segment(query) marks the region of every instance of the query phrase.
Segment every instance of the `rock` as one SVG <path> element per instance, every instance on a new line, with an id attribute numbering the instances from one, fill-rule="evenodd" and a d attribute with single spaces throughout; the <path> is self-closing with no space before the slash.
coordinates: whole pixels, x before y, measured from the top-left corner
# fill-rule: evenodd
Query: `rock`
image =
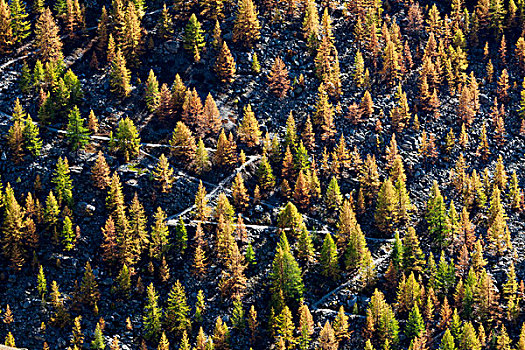
<path id="1" fill-rule="evenodd" d="M 178 52 L 180 47 L 180 43 L 179 42 L 174 40 L 171 40 L 164 43 L 164 49 L 169 53 L 176 53 Z"/>
<path id="2" fill-rule="evenodd" d="M 92 205 L 85 202 L 79 202 L 78 205 L 78 211 L 81 216 L 90 216 L 94 214 L 96 210 L 95 206 Z"/>

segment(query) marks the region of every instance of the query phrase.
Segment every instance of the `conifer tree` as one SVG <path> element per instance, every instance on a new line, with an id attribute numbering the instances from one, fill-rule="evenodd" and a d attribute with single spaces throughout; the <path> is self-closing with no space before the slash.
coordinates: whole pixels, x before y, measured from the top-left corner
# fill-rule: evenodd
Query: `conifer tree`
<path id="1" fill-rule="evenodd" d="M 12 333 L 10 332 L 9 331 L 6 337 L 4 343 L 6 347 L 10 347 L 14 348 L 16 346 L 14 337 Z"/>
<path id="2" fill-rule="evenodd" d="M 146 337 L 151 338 L 149 339 L 156 337 L 161 330 L 161 321 L 162 311 L 158 304 L 158 299 L 159 297 L 152 283 L 147 287 L 147 298 L 146 303 L 144 308 L 143 319 L 143 324 Z"/>
<path id="3" fill-rule="evenodd" d="M 119 291 L 128 296 L 131 288 L 131 278 L 130 271 L 126 264 L 124 264 L 121 269 L 116 279 L 118 286 Z"/>
<path id="4" fill-rule="evenodd" d="M 23 128 L 22 121 L 16 119 L 13 124 L 9 129 L 7 137 L 7 143 L 10 150 L 12 154 L 12 157 L 15 162 L 16 163 L 20 162 L 23 158 L 24 152 L 23 146 L 24 141 L 23 136 Z"/>
<path id="5" fill-rule="evenodd" d="M 419 273 L 422 271 L 424 262 L 424 255 L 420 247 L 419 239 L 414 228 L 413 227 L 409 227 L 405 236 L 403 239 L 403 265 L 406 271 L 411 271 Z"/>
<path id="6" fill-rule="evenodd" d="M 264 154 L 260 162 L 257 171 L 258 182 L 262 190 L 269 192 L 275 185 L 275 177 L 273 174 L 272 168 L 268 160 Z"/>
<path id="7" fill-rule="evenodd" d="M 290 251 L 290 247 L 287 239 L 285 233 L 282 233 L 280 241 L 277 247 L 276 253 L 272 265 L 272 270 L 270 274 L 270 278 L 272 282 L 270 288 L 272 295 L 272 300 L 277 310 L 281 310 L 289 301 L 298 301 L 302 296 L 304 287 L 301 275 L 301 269 Z"/>
<path id="8" fill-rule="evenodd" d="M 274 61 L 272 67 L 268 76 L 268 86 L 270 91 L 276 96 L 280 99 L 285 97 L 290 87 L 289 84 L 288 71 L 284 63 L 280 57 L 277 57 Z"/>
<path id="9" fill-rule="evenodd" d="M 150 112 L 155 112 L 159 104 L 160 94 L 158 81 L 153 71 L 154 70 L 150 70 L 146 83 L 145 92 L 145 98 L 147 107 Z"/>
<path id="10" fill-rule="evenodd" d="M 84 126 L 85 120 L 80 116 L 80 112 L 77 106 L 74 106 L 72 110 L 70 111 L 68 116 L 67 135 L 72 146 L 73 150 L 83 149 L 89 142 L 89 130 Z"/>
<path id="11" fill-rule="evenodd" d="M 192 14 L 185 29 L 184 40 L 184 48 L 192 54 L 196 61 L 200 61 L 196 57 L 199 57 L 201 51 L 204 47 L 205 43 L 203 35 L 203 30 L 201 29 L 201 25 L 196 16 Z"/>
<path id="12" fill-rule="evenodd" d="M 71 220 L 69 216 L 65 216 L 63 223 L 62 234 L 61 233 L 62 243 L 66 251 L 69 251 L 74 248 L 76 241 L 76 236 L 73 230 L 73 225 Z"/>
<path id="13" fill-rule="evenodd" d="M 199 186 L 197 192 L 195 196 L 195 216 L 196 220 L 203 221 L 207 220 L 211 213 L 211 209 L 208 205 L 208 200 L 206 190 L 201 180 Z"/>
<path id="14" fill-rule="evenodd" d="M 12 34 L 14 43 L 18 43 L 29 36 L 30 32 L 31 25 L 30 21 L 27 20 L 28 14 L 26 11 L 25 4 L 22 0 L 12 0 L 9 5 L 10 9 Z"/>
<path id="15" fill-rule="evenodd" d="M 298 345 L 301 350 L 307 350 L 309 346 L 311 340 L 311 336 L 314 331 L 314 325 L 313 318 L 309 310 L 307 305 L 303 303 L 299 307 L 299 326 L 298 326 L 300 334 L 298 338 Z"/>
<path id="16" fill-rule="evenodd" d="M 24 121 L 24 127 L 22 132 L 24 139 L 24 145 L 27 150 L 34 156 L 39 156 L 42 146 L 42 141 L 39 135 L 39 130 L 38 125 L 34 123 L 31 117 L 28 114 L 27 117 Z"/>
<path id="17" fill-rule="evenodd" d="M 190 130 L 183 122 L 179 121 L 174 129 L 172 137 L 170 141 L 170 146 L 172 146 L 172 155 L 185 161 L 186 165 L 190 165 L 193 161 L 195 157 L 196 151 L 196 146 L 195 139 Z"/>
<path id="18" fill-rule="evenodd" d="M 47 292 L 47 282 L 42 265 L 39 266 L 39 271 L 37 277 L 37 289 L 42 298 L 43 301 L 45 296 Z"/>
<path id="19" fill-rule="evenodd" d="M 338 342 L 335 336 L 334 330 L 333 329 L 329 321 L 326 321 L 325 324 L 321 330 L 319 336 L 319 348 L 323 350 L 337 350 L 338 348 Z"/>
<path id="20" fill-rule="evenodd" d="M 348 316 L 346 316 L 345 311 L 343 306 L 341 305 L 339 309 L 338 313 L 333 323 L 333 327 L 336 338 L 338 342 L 340 342 L 348 338 L 349 336 L 348 330 L 349 326 L 348 321 Z"/>
<path id="21" fill-rule="evenodd" d="M 407 321 L 406 328 L 406 335 L 411 339 L 421 336 L 425 329 L 424 321 L 421 315 L 417 304 L 415 304 L 410 313 Z"/>
<path id="22" fill-rule="evenodd" d="M 224 9 L 224 0 L 200 0 L 199 3 L 203 10 L 202 10 L 201 14 L 204 15 L 207 20 L 216 21 L 216 23 L 224 17 L 223 11 Z M 230 2 L 225 2 L 228 4 Z"/>
<path id="23" fill-rule="evenodd" d="M 11 186 L 8 184 L 5 195 L 5 218 L 2 227 L 3 236 L 1 240 L 3 254 L 9 261 L 11 267 L 18 271 L 21 268 L 25 261 L 24 254 L 23 241 L 26 228 L 25 213 L 24 209 L 18 204 Z"/>
<path id="24" fill-rule="evenodd" d="M 140 149 L 140 144 L 141 140 L 137 129 L 133 121 L 128 117 L 120 121 L 118 125 L 117 131 L 115 135 L 110 142 L 112 149 L 116 150 L 119 154 L 123 156 L 126 161 L 128 161 L 137 157 L 139 153 Z"/>
<path id="25" fill-rule="evenodd" d="M 44 212 L 44 221 L 50 226 L 52 231 L 56 231 L 56 224 L 58 221 L 58 216 L 60 212 L 59 206 L 55 196 L 54 195 L 52 189 L 46 199 L 46 206 Z M 7 190 L 6 188 L 6 192 L 7 194 Z"/>
<path id="26" fill-rule="evenodd" d="M 206 122 L 205 133 L 213 134 L 214 136 L 218 132 L 222 125 L 221 117 L 220 112 L 211 94 L 208 94 L 207 98 L 206 98 L 203 111 L 205 118 Z"/>
<path id="27" fill-rule="evenodd" d="M 339 273 L 338 259 L 337 248 L 334 242 L 330 233 L 326 233 L 321 252 L 320 262 L 323 269 L 323 275 L 331 278 L 335 280 L 338 277 Z"/>
<path id="28" fill-rule="evenodd" d="M 276 317 L 275 322 L 272 326 L 276 329 L 274 331 L 276 338 L 276 342 L 282 341 L 286 347 L 284 348 L 293 348 L 295 341 L 293 334 L 294 326 L 291 312 L 288 306 L 284 306 L 280 314 Z"/>
<path id="29" fill-rule="evenodd" d="M 331 180 L 327 188 L 325 197 L 325 201 L 327 206 L 329 210 L 336 213 L 340 207 L 343 202 L 343 199 L 337 179 L 334 175 Z"/>
<path id="30" fill-rule="evenodd" d="M 11 25 L 12 25 L 11 11 L 8 2 L 5 0 L 1 0 L 0 3 L 0 53 L 6 53 L 10 51 L 10 48 L 13 43 L 13 33 Z"/>
<path id="31" fill-rule="evenodd" d="M 327 93 L 325 89 L 324 84 L 321 84 L 318 89 L 316 108 L 313 119 L 316 124 L 321 126 L 321 132 L 322 130 L 321 138 L 325 141 L 330 139 L 334 136 L 336 132 L 333 118 L 334 118 L 335 111 L 333 105 L 329 102 Z"/>
<path id="32" fill-rule="evenodd" d="M 249 48 L 253 47 L 254 42 L 258 40 L 260 36 L 260 30 L 261 26 L 257 17 L 258 13 L 252 0 L 239 0 L 238 7 L 238 11 L 235 20 L 233 30 L 233 41 L 237 43 L 238 42 Z"/>
<path id="33" fill-rule="evenodd" d="M 229 258 L 226 263 L 226 269 L 222 271 L 219 287 L 224 297 L 225 295 L 235 298 L 242 298 L 246 288 L 246 282 L 247 280 L 244 274 L 246 267 L 244 256 L 240 252 L 237 243 L 233 241 L 229 250 Z"/>
<path id="34" fill-rule="evenodd" d="M 128 97 L 131 91 L 130 78 L 130 72 L 126 65 L 126 60 L 120 48 L 115 52 L 115 56 L 111 59 L 110 81 L 111 91 L 121 98 L 125 98 Z"/>
<path id="35" fill-rule="evenodd" d="M 59 290 L 59 287 L 56 281 L 53 281 L 51 285 L 51 303 L 55 312 L 51 318 L 52 323 L 58 327 L 62 328 L 68 324 L 70 319 L 70 316 L 66 309 L 62 295 Z"/>
<path id="36" fill-rule="evenodd" d="M 395 223 L 397 222 L 396 201 L 396 192 L 395 188 L 392 184 L 392 182 L 388 177 L 381 187 L 377 197 L 377 202 L 375 216 L 376 225 L 383 233 L 387 234 L 391 232 Z"/>
<path id="37" fill-rule="evenodd" d="M 54 170 L 52 181 L 55 185 L 55 189 L 56 197 L 58 201 L 59 205 L 63 203 L 70 205 L 72 204 L 72 191 L 73 187 L 71 178 L 70 177 L 70 173 L 69 166 L 67 158 L 62 158 L 60 156 L 57 162 L 55 172 Z"/>
<path id="38" fill-rule="evenodd" d="M 253 147 L 259 144 L 261 133 L 259 128 L 259 124 L 252 109 L 250 104 L 249 104 L 243 108 L 243 120 L 241 124 L 238 129 L 238 134 L 241 141 L 247 144 L 248 147 Z"/>
<path id="39" fill-rule="evenodd" d="M 219 55 L 216 62 L 215 69 L 219 78 L 221 82 L 225 83 L 229 83 L 233 82 L 235 73 L 236 71 L 236 67 L 234 59 L 225 41 L 223 41 L 221 51 L 220 49 Z"/>
<path id="40" fill-rule="evenodd" d="M 46 8 L 39 16 L 35 26 L 35 41 L 36 45 L 39 50 L 40 56 L 44 62 L 51 61 L 55 62 L 62 60 L 63 56 L 62 51 L 62 43 L 59 34 L 59 28 L 54 19 L 50 9 Z"/>
<path id="41" fill-rule="evenodd" d="M 165 255 L 170 248 L 169 235 L 169 230 L 166 223 L 166 215 L 164 211 L 159 207 L 158 207 L 154 216 L 154 223 L 151 228 L 150 237 L 150 244 L 149 251 L 150 257 L 153 257 L 158 260 L 161 260 L 161 257 Z"/>
<path id="42" fill-rule="evenodd" d="M 84 273 L 80 288 L 80 300 L 87 305 L 94 307 L 97 303 L 100 297 L 100 294 L 97 283 L 90 264 L 89 261 L 86 264 Z"/>
<path id="43" fill-rule="evenodd" d="M 177 280 L 168 294 L 168 303 L 165 315 L 165 323 L 168 330 L 175 333 L 180 336 L 184 331 L 188 332 L 191 331 L 191 322 L 189 316 L 190 308 L 187 303 L 185 290 L 179 280 Z"/>
<path id="44" fill-rule="evenodd" d="M 168 40 L 172 37 L 173 33 L 173 22 L 172 17 L 167 8 L 165 3 L 164 2 L 162 11 L 161 16 L 157 24 L 157 29 L 159 37 L 164 40 Z"/>
<path id="45" fill-rule="evenodd" d="M 94 337 L 90 344 L 90 347 L 95 350 L 101 350 L 105 349 L 105 344 L 103 334 L 100 324 L 98 321 L 94 332 Z"/>
<path id="46" fill-rule="evenodd" d="M 106 159 L 102 151 L 99 151 L 95 162 L 91 169 L 91 176 L 95 186 L 100 189 L 105 189 L 109 185 L 110 181 L 110 172 L 109 167 L 106 161 Z"/>
<path id="47" fill-rule="evenodd" d="M 174 180 L 173 175 L 173 170 L 170 166 L 168 161 L 165 155 L 162 153 L 156 167 L 153 172 L 153 175 L 156 181 L 159 182 L 161 188 L 161 192 L 166 193 L 171 189 L 172 184 Z"/>
<path id="48" fill-rule="evenodd" d="M 249 202 L 249 197 L 244 182 L 242 175 L 239 171 L 235 177 L 232 186 L 232 194 L 233 202 L 235 206 L 241 212 L 248 208 Z"/>
<path id="49" fill-rule="evenodd" d="M 220 318 L 222 317 L 217 317 L 215 324 L 212 340 L 213 340 L 212 344 L 215 346 L 211 348 L 219 350 L 225 350 L 229 349 L 229 341 L 230 335 L 229 330 L 227 324 Z"/>

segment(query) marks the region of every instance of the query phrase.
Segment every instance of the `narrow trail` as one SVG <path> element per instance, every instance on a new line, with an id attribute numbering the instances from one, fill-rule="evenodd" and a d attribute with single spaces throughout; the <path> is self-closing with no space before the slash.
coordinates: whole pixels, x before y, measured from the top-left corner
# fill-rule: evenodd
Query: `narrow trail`
<path id="1" fill-rule="evenodd" d="M 332 296 L 337 293 L 346 288 L 355 289 L 354 287 L 358 287 L 358 283 L 361 276 L 359 273 L 357 273 L 345 282 L 329 292 L 323 296 L 311 305 L 312 310 L 318 310 L 321 305 L 325 302 Z M 385 244 L 384 247 L 390 249 L 387 249 L 387 253 L 380 256 L 372 260 L 376 268 L 376 270 L 380 270 L 383 264 L 387 261 L 391 254 L 390 245 Z M 353 290 L 354 293 L 358 291 Z"/>
<path id="2" fill-rule="evenodd" d="M 238 173 L 242 171 L 249 165 L 260 159 L 260 156 L 249 156 L 246 162 L 237 167 L 230 175 L 217 184 L 215 188 L 206 195 L 207 199 L 213 198 L 216 194 L 218 194 L 220 190 L 224 190 L 224 186 L 228 183 L 233 180 L 233 179 Z M 177 219 L 182 216 L 183 217 L 194 209 L 195 209 L 195 205 L 192 205 L 184 210 L 167 218 L 167 225 L 172 226 L 177 225 Z"/>
<path id="3" fill-rule="evenodd" d="M 3 73 L 6 68 L 21 60 L 34 55 L 40 51 L 38 49 L 29 52 L 19 57 L 15 57 L 4 63 L 0 65 L 0 74 Z M 75 32 L 71 34 L 65 34 L 60 37 L 62 40 L 68 38 L 72 35 L 81 34 L 89 32 L 97 29 L 97 26 L 86 28 L 80 31 Z M 33 45 L 35 40 L 33 39 L 22 46 L 16 50 L 17 55 L 18 54 L 27 50 Z M 90 47 L 80 48 L 76 48 L 79 49 L 84 52 L 76 58 L 80 60 L 93 44 L 92 42 L 98 37 L 94 37 L 88 45 Z M 160 13 L 164 10 L 163 9 L 160 9 L 144 13 L 144 17 Z M 170 8 L 173 6 L 169 6 L 166 8 Z M 73 64 L 74 62 L 70 63 Z"/>
<path id="4" fill-rule="evenodd" d="M 186 146 L 172 146 L 168 144 L 146 143 L 141 142 L 140 145 L 141 146 L 149 148 L 167 148 L 171 149 L 182 148 Z M 66 130 L 54 128 L 46 125 L 42 125 L 42 124 L 35 121 L 32 122 L 40 128 L 43 128 L 48 130 L 60 134 L 65 135 L 68 134 Z M 106 141 L 106 142 L 111 140 L 111 138 L 107 136 L 93 135 L 89 135 L 90 140 L 102 141 Z M 4 117 L 11 121 L 14 117 L 0 110 L 0 116 Z M 209 152 L 214 152 L 216 149 L 206 148 Z"/>

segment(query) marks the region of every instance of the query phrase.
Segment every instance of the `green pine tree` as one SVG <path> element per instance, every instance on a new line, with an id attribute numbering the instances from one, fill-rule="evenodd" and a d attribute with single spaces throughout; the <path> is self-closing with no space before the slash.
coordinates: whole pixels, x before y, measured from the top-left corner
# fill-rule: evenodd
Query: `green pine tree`
<path id="1" fill-rule="evenodd" d="M 79 149 L 83 149 L 89 142 L 89 131 L 85 126 L 85 119 L 81 117 L 80 112 L 77 106 L 74 106 L 70 112 L 68 116 L 67 132 L 67 136 L 72 147 L 75 151 Z"/>
<path id="2" fill-rule="evenodd" d="M 194 57 L 200 57 L 200 51 L 204 48 L 205 44 L 203 33 L 200 22 L 198 21 L 196 15 L 192 14 L 186 27 L 185 26 L 184 40 L 184 47 L 187 51 L 191 52 Z"/>
<path id="3" fill-rule="evenodd" d="M 159 297 L 152 283 L 147 287 L 147 298 L 144 310 L 143 319 L 143 324 L 145 335 L 148 339 L 157 338 L 161 330 L 161 321 L 162 311 L 158 304 L 158 299 Z"/>
<path id="4" fill-rule="evenodd" d="M 70 177 L 70 173 L 69 166 L 67 158 L 61 158 L 60 156 L 57 162 L 55 172 L 54 170 L 52 181 L 55 185 L 55 189 L 56 197 L 58 201 L 59 205 L 65 203 L 69 206 L 71 206 L 73 198 L 72 192 L 73 186 L 72 181 Z"/>
<path id="5" fill-rule="evenodd" d="M 409 314 L 407 322 L 405 331 L 406 335 L 409 339 L 413 339 L 422 335 L 425 329 L 424 321 L 422 316 L 416 303 L 412 310 Z"/>
<path id="6" fill-rule="evenodd" d="M 168 299 L 165 317 L 165 323 L 168 330 L 181 336 L 184 331 L 191 332 L 191 322 L 189 317 L 190 309 L 188 305 L 185 290 L 179 280 L 177 280 L 168 294 Z"/>
<path id="7" fill-rule="evenodd" d="M 290 247 L 285 233 L 283 232 L 274 257 L 270 274 L 272 299 L 275 306 L 276 310 L 280 310 L 290 301 L 298 302 L 302 296 L 304 288 L 301 269 L 290 251 Z"/>
<path id="8" fill-rule="evenodd" d="M 337 248 L 331 234 L 327 232 L 322 246 L 321 253 L 320 262 L 323 270 L 322 273 L 324 276 L 329 277 L 335 280 L 339 275 L 339 269 Z"/>

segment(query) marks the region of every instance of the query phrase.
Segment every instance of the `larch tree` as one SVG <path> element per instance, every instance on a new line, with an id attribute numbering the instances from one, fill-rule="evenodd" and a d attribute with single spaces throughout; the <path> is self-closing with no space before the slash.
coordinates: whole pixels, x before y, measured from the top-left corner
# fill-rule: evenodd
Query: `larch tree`
<path id="1" fill-rule="evenodd" d="M 100 293 L 98 288 L 98 284 L 92 270 L 89 260 L 85 265 L 85 269 L 82 281 L 80 287 L 80 300 L 87 305 L 94 307 L 100 299 Z"/>
<path id="2" fill-rule="evenodd" d="M 281 58 L 277 57 L 274 61 L 272 67 L 268 76 L 268 85 L 269 89 L 274 95 L 280 99 L 285 97 L 290 87 L 289 78 L 288 76 L 289 74 L 285 64 Z"/>
<path id="3" fill-rule="evenodd" d="M 54 19 L 50 9 L 46 8 L 39 17 L 35 25 L 35 42 L 40 54 L 42 61 L 51 61 L 55 62 L 63 59 L 62 48 L 62 43 L 59 34 L 59 28 Z"/>
<path id="4" fill-rule="evenodd" d="M 304 17 L 302 24 L 303 37 L 307 40 L 308 47 L 311 51 L 317 48 L 319 37 L 319 16 L 316 5 L 315 1 L 311 0 L 307 0 Z"/>
<path id="5" fill-rule="evenodd" d="M 193 55 L 195 61 L 199 62 L 200 58 L 200 53 L 204 47 L 205 43 L 203 34 L 203 30 L 201 29 L 201 25 L 196 16 L 192 14 L 185 29 L 184 38 L 184 48 Z"/>
<path id="6" fill-rule="evenodd" d="M 223 41 L 221 49 L 215 65 L 215 70 L 220 81 L 224 83 L 229 83 L 233 82 L 235 73 L 236 71 L 236 67 L 234 59 L 225 41 Z"/>
<path id="7" fill-rule="evenodd" d="M 23 244 L 24 236 L 26 232 L 26 226 L 25 211 L 23 207 L 19 205 L 14 195 L 13 188 L 8 184 L 5 195 L 5 205 L 6 215 L 1 229 L 3 233 L 1 241 L 3 254 L 9 261 L 11 267 L 17 271 L 22 267 L 25 261 L 25 252 Z"/>
<path id="8" fill-rule="evenodd" d="M 158 162 L 156 167 L 153 172 L 153 175 L 156 181 L 160 184 L 161 192 L 165 193 L 169 191 L 171 188 L 174 180 L 173 175 L 174 170 L 171 168 L 167 158 L 164 154 L 161 154 Z"/>
<path id="9" fill-rule="evenodd" d="M 239 0 L 238 7 L 238 11 L 234 22 L 233 33 L 233 41 L 249 48 L 253 46 L 254 42 L 258 40 L 260 36 L 260 30 L 261 26 L 257 17 L 258 13 L 252 0 Z"/>
<path id="10" fill-rule="evenodd" d="M 205 117 L 206 123 L 206 133 L 214 135 L 219 131 L 222 125 L 221 114 L 211 93 L 209 93 L 205 101 L 203 111 Z"/>
<path id="11" fill-rule="evenodd" d="M 137 157 L 139 153 L 140 149 L 140 144 L 141 140 L 137 129 L 133 121 L 128 117 L 120 121 L 115 135 L 111 135 L 110 146 L 112 149 L 116 150 L 119 154 L 123 156 L 126 161 L 128 161 Z"/>
<path id="12" fill-rule="evenodd" d="M 146 104 L 148 109 L 151 113 L 155 112 L 159 104 L 160 97 L 159 84 L 157 79 L 153 71 L 154 70 L 150 70 L 146 83 L 145 90 L 145 96 Z"/>
<path id="13" fill-rule="evenodd" d="M 13 33 L 11 25 L 12 25 L 11 11 L 8 2 L 5 0 L 0 0 L 0 53 L 8 53 L 10 50 L 14 40 Z"/>
<path id="14" fill-rule="evenodd" d="M 339 268 L 338 255 L 337 248 L 333 239 L 329 231 L 325 236 L 322 247 L 321 251 L 320 262 L 323 269 L 322 273 L 325 277 L 329 277 L 334 280 L 338 278 L 339 272 Z"/>
<path id="15" fill-rule="evenodd" d="M 168 303 L 165 315 L 165 323 L 168 330 L 180 336 L 184 331 L 188 332 L 191 331 L 191 321 L 189 316 L 190 310 L 187 300 L 185 289 L 178 279 L 171 289 L 168 295 Z"/>
<path id="16" fill-rule="evenodd" d="M 85 126 L 85 120 L 81 117 L 80 112 L 77 106 L 74 106 L 72 110 L 69 113 L 68 117 L 67 132 L 67 136 L 73 150 L 77 150 L 82 149 L 89 143 L 89 130 Z"/>
<path id="17" fill-rule="evenodd" d="M 132 66 L 136 66 L 139 62 L 138 57 L 142 50 L 142 36 L 143 30 L 140 24 L 140 14 L 133 1 L 129 1 L 126 7 L 123 24 L 119 29 L 118 37 L 121 49 L 126 59 Z"/>
<path id="18" fill-rule="evenodd" d="M 171 152 L 172 155 L 182 160 L 184 160 L 187 166 L 191 165 L 191 164 L 195 158 L 197 145 L 190 129 L 183 122 L 179 121 L 176 126 L 173 132 L 172 137 L 169 143 L 172 147 Z"/>
<path id="19" fill-rule="evenodd" d="M 20 0 L 12 0 L 9 5 L 10 9 L 11 17 L 11 24 L 13 39 L 14 43 L 18 43 L 29 36 L 30 32 L 31 24 L 27 19 L 29 15 L 26 10 L 25 3 Z"/>
<path id="20" fill-rule="evenodd" d="M 297 302 L 302 296 L 304 288 L 301 273 L 301 269 L 290 251 L 290 247 L 287 239 L 285 233 L 282 233 L 280 241 L 278 244 L 275 256 L 272 265 L 272 270 L 270 274 L 271 284 L 272 300 L 277 310 L 281 310 L 288 302 L 293 301 Z"/>
<path id="21" fill-rule="evenodd" d="M 120 48 L 116 52 L 114 57 L 111 63 L 110 76 L 110 81 L 111 91 L 119 97 L 124 98 L 128 97 L 131 91 L 130 76 L 130 72 L 126 65 L 127 65 L 126 60 Z"/>
<path id="22" fill-rule="evenodd" d="M 55 170 L 51 181 L 55 184 L 55 191 L 57 200 L 59 204 L 66 204 L 70 206 L 72 203 L 73 197 L 72 192 L 73 186 L 72 181 L 70 177 L 70 173 L 69 164 L 67 158 L 59 157 L 58 161 L 57 161 Z"/>
<path id="23" fill-rule="evenodd" d="M 190 126 L 196 126 L 199 130 L 205 128 L 205 122 L 202 101 L 195 88 L 187 90 L 184 97 L 184 101 L 182 107 L 182 118 L 185 123 Z"/>
<path id="24" fill-rule="evenodd" d="M 241 141 L 245 143 L 249 147 L 253 147 L 259 144 L 261 133 L 258 122 L 250 104 L 249 104 L 243 108 L 243 119 L 238 129 L 238 134 Z"/>
<path id="25" fill-rule="evenodd" d="M 91 169 L 91 177 L 96 187 L 100 189 L 105 189 L 109 185 L 110 181 L 110 171 L 105 157 L 101 150 L 97 153 L 97 158 Z"/>
<path id="26" fill-rule="evenodd" d="M 143 324 L 146 337 L 151 339 L 152 338 L 157 337 L 161 330 L 161 322 L 162 310 L 158 304 L 158 299 L 159 297 L 152 283 L 147 287 L 147 296 L 146 303 L 144 309 L 143 320 Z"/>
<path id="27" fill-rule="evenodd" d="M 154 223 L 153 223 L 150 231 L 149 248 L 149 253 L 150 257 L 160 260 L 168 251 L 171 247 L 169 237 L 169 230 L 166 221 L 167 216 L 160 206 L 158 207 L 154 215 Z"/>
<path id="28" fill-rule="evenodd" d="M 239 299 L 243 297 L 247 286 L 247 279 L 244 272 L 247 266 L 246 265 L 244 256 L 240 253 L 237 242 L 233 242 L 231 245 L 231 250 L 229 256 L 229 258 L 226 263 L 226 268 L 222 271 L 221 278 L 219 282 L 219 287 L 223 295 L 234 299 L 238 298 Z"/>
<path id="29" fill-rule="evenodd" d="M 173 25 L 173 21 L 172 16 L 169 12 L 167 7 L 165 3 L 164 3 L 160 19 L 157 23 L 157 29 L 159 37 L 164 40 L 168 40 L 172 37 L 174 30 Z"/>

